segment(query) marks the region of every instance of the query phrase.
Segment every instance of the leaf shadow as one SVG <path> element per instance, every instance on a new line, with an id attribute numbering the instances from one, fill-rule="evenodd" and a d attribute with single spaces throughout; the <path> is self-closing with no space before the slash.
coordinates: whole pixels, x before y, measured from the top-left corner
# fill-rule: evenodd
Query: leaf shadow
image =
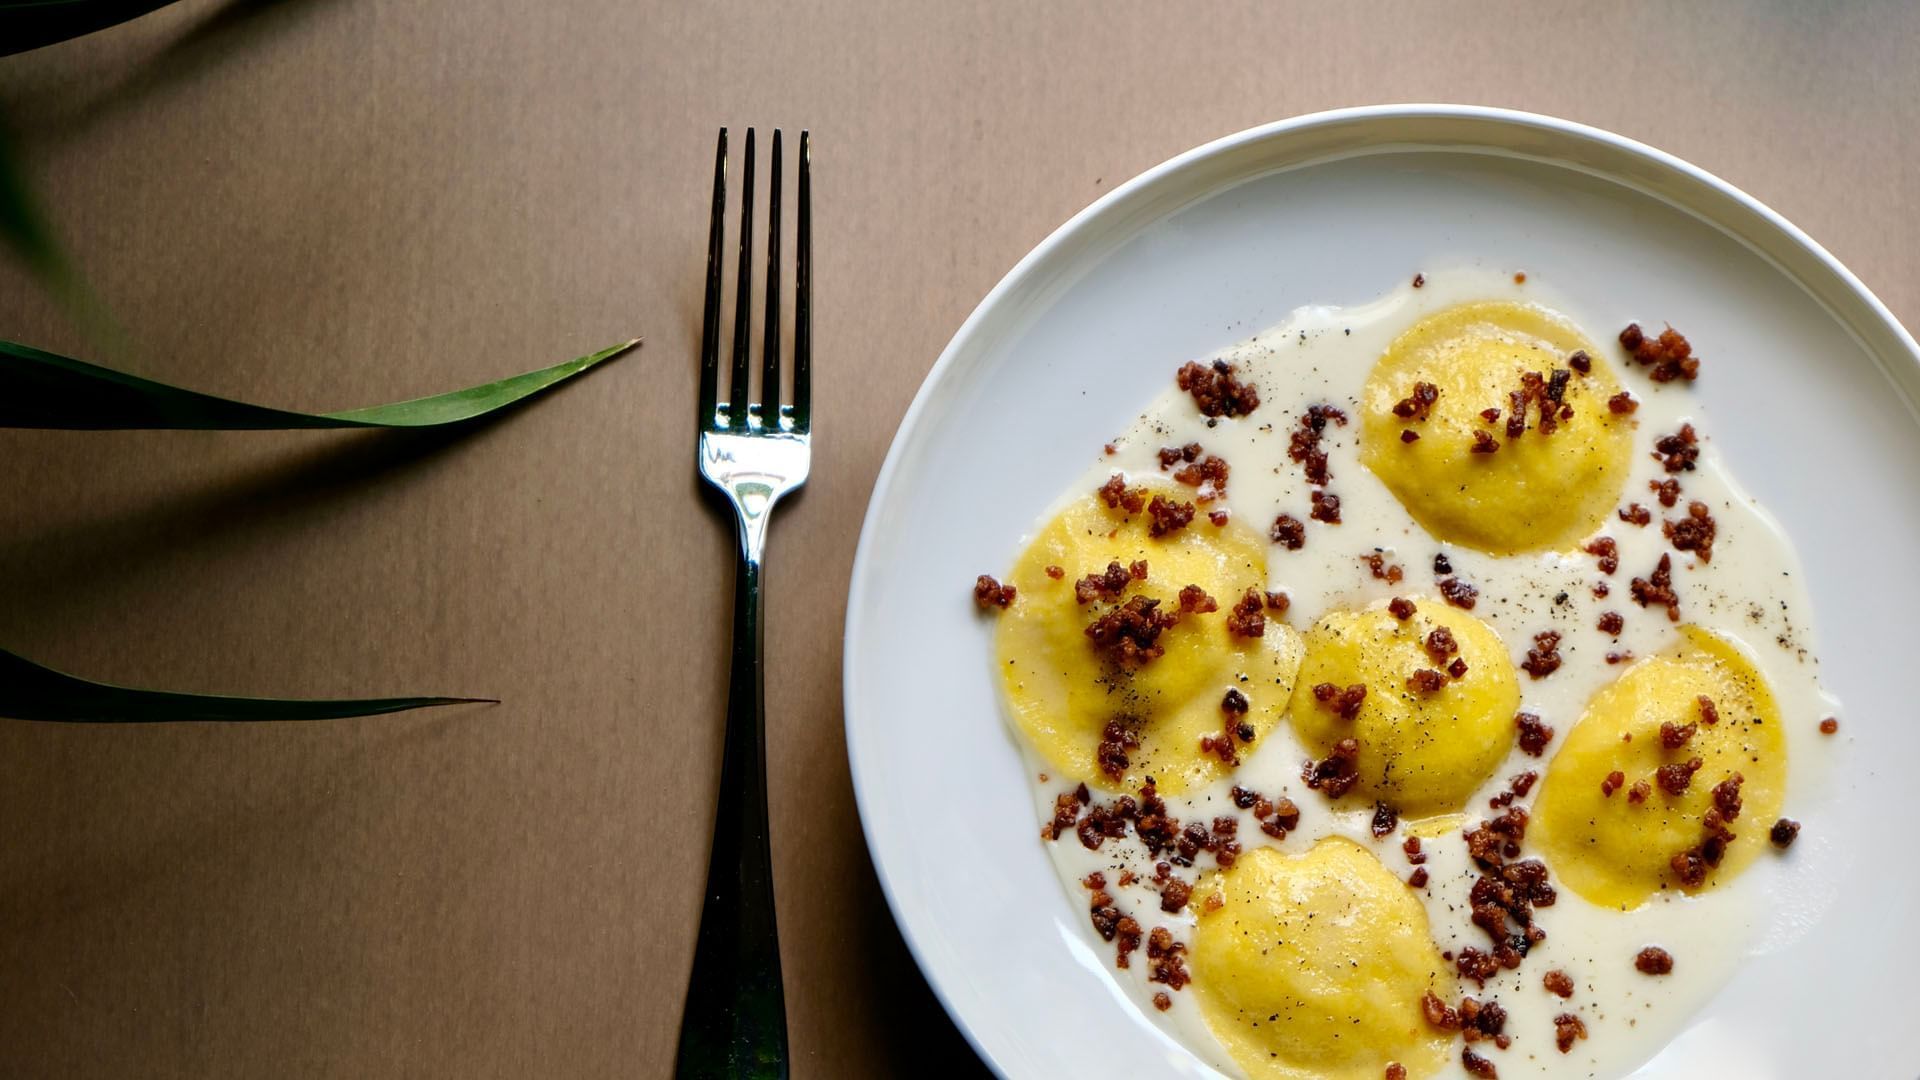
<path id="1" fill-rule="evenodd" d="M 60 524 L 0 541 L 0 594 L 8 597 L 16 619 L 33 622 L 60 605 L 80 603 L 108 594 L 154 565 L 215 541 L 229 541 L 253 531 L 310 527 L 331 506 L 365 494 L 370 485 L 396 482 L 425 468 L 531 403 L 523 400 L 476 419 L 435 428 L 352 431 L 317 435 L 325 445 L 212 483 L 189 495 L 169 492 L 132 509 Z"/>
<path id="2" fill-rule="evenodd" d="M 24 133 L 56 144 L 72 140 L 91 127 L 171 85 L 193 81 L 232 56 L 256 47 L 261 38 L 282 32 L 323 4 L 341 0 L 228 0 L 102 91 L 89 97 L 74 93 L 71 88 L 48 86 L 38 95 L 30 91 L 15 103 L 15 123 Z"/>

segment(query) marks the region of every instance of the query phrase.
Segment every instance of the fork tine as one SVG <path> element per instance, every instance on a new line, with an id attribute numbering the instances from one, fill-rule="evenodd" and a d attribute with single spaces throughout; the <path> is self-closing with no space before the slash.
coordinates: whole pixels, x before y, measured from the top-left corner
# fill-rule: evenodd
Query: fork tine
<path id="1" fill-rule="evenodd" d="M 797 271 L 793 368 L 793 430 L 807 433 L 810 429 L 811 324 L 811 283 L 810 132 L 803 128 L 800 139 L 798 172 Z"/>
<path id="2" fill-rule="evenodd" d="M 747 132 L 742 172 L 741 221 L 740 230 L 730 396 L 729 427 L 740 432 L 748 429 L 748 403 L 750 395 L 750 335 L 751 331 L 753 194 L 755 166 L 755 130 L 750 127 Z"/>
<path id="3" fill-rule="evenodd" d="M 762 429 L 772 431 L 781 429 L 780 308 L 781 293 L 780 280 L 782 168 L 782 133 L 777 127 L 773 133 L 769 173 L 769 214 L 767 248 L 767 273 L 764 297 L 765 306 L 760 417 Z"/>
<path id="4" fill-rule="evenodd" d="M 727 129 L 723 126 L 719 132 L 715 162 L 704 312 L 700 375 L 698 428 L 703 431 L 714 427 L 717 409 L 717 378 L 721 283 L 724 240 L 725 180 L 727 157 Z"/>

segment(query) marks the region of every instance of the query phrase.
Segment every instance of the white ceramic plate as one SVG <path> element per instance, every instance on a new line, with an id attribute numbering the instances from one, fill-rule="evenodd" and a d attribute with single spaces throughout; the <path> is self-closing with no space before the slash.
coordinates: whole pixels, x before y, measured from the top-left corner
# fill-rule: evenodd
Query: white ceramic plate
<path id="1" fill-rule="evenodd" d="M 1920 349 L 1862 283 L 1795 227 L 1739 190 L 1673 157 L 1606 132 L 1536 115 L 1456 106 L 1394 106 L 1321 113 L 1246 131 L 1181 155 L 1113 191 L 1038 245 L 978 306 L 933 368 L 898 432 L 873 494 L 852 576 L 845 644 L 844 698 L 851 770 L 869 846 L 894 914 L 927 977 L 975 1048 L 998 1073 L 1021 1077 L 1207 1075 L 1212 1072 L 1123 1001 L 1041 845 L 1020 753 L 1001 712 L 988 654 L 990 626 L 969 599 L 974 575 L 1006 568 L 1038 516 L 1185 361 L 1246 337 L 1304 304 L 1365 302 L 1423 268 L 1472 262 L 1536 273 L 1608 326 L 1653 312 L 1683 313 L 1688 335 L 1717 343 L 1698 388 L 1732 470 L 1786 527 L 1809 573 L 1825 685 L 1847 704 L 1834 796 L 1794 810 L 1807 826 L 1795 851 L 1820 873 L 1794 900 L 1800 935 L 1766 941 L 1686 1031 L 1635 1075 L 1670 1077 L 1920 1076 L 1920 1044 L 1908 1015 L 1911 973 L 1920 969 L 1920 867 L 1899 836 L 1914 815 L 1909 776 L 1920 760 L 1909 675 L 1920 650 L 1920 578 L 1906 562 L 1920 523 L 1911 470 L 1920 462 Z"/>

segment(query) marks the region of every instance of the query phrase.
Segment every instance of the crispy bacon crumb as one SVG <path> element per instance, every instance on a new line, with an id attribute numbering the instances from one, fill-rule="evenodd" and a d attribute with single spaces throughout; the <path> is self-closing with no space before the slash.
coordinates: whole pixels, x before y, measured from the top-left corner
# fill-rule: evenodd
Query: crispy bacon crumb
<path id="1" fill-rule="evenodd" d="M 1836 733 L 1839 727 L 1839 723 L 1836 718 L 1829 717 L 1822 720 L 1819 725 L 1819 731 L 1824 735 L 1831 735 Z"/>
<path id="2" fill-rule="evenodd" d="M 1429 657 L 1437 664 L 1443 663 L 1458 651 L 1458 645 L 1449 628 L 1442 626 L 1434 629 L 1426 637 L 1424 647 Z"/>
<path id="3" fill-rule="evenodd" d="M 1656 605 L 1664 606 L 1667 610 L 1670 621 L 1679 622 L 1679 597 L 1672 588 L 1671 557 L 1663 553 L 1649 578 L 1634 578 L 1629 585 L 1634 601 L 1644 608 Z"/>
<path id="4" fill-rule="evenodd" d="M 1178 614 L 1160 610 L 1160 600 L 1137 595 L 1108 610 L 1085 629 L 1085 634 L 1107 657 L 1126 670 L 1137 669 L 1164 654 L 1165 648 L 1157 642 L 1161 634 L 1179 621 Z"/>
<path id="5" fill-rule="evenodd" d="M 1562 659 L 1558 653 L 1558 645 L 1562 636 L 1556 631 L 1543 631 L 1534 635 L 1534 645 L 1529 650 L 1522 666 L 1533 679 L 1543 678 L 1558 670 L 1562 664 Z"/>
<path id="6" fill-rule="evenodd" d="M 1673 970 L 1673 959 L 1667 951 L 1657 946 L 1648 946 L 1640 951 L 1635 958 L 1635 967 L 1639 972 L 1649 975 L 1667 975 Z"/>
<path id="7" fill-rule="evenodd" d="M 1619 770 L 1615 770 L 1608 773 L 1603 779 L 1600 788 L 1603 797 L 1609 797 L 1626 783 L 1624 773 Z"/>
<path id="8" fill-rule="evenodd" d="M 1472 610 L 1477 602 L 1478 588 L 1456 577 L 1447 577 L 1435 583 L 1444 600 L 1453 606 L 1466 610 Z"/>
<path id="9" fill-rule="evenodd" d="M 1059 580 L 1063 578 L 1065 573 L 1064 568 L 1057 565 L 1049 565 L 1043 569 L 1047 577 L 1054 580 Z"/>
<path id="10" fill-rule="evenodd" d="M 1592 365 L 1592 360 L 1589 354 L 1584 350 L 1577 350 L 1568 357 L 1569 366 L 1575 371 L 1583 375 L 1590 373 Z"/>
<path id="11" fill-rule="evenodd" d="M 1663 521 L 1663 534 L 1677 551 L 1692 551 L 1702 563 L 1710 562 L 1717 527 L 1708 505 L 1699 501 L 1691 501 L 1688 506 L 1688 514 L 1684 518 Z"/>
<path id="12" fill-rule="evenodd" d="M 1123 778 L 1130 763 L 1128 751 L 1138 748 L 1139 744 L 1137 732 L 1133 723 L 1124 718 L 1117 718 L 1107 722 L 1096 750 L 1096 760 L 1104 774 L 1117 781 Z"/>
<path id="13" fill-rule="evenodd" d="M 1443 552 L 1435 554 L 1432 565 L 1433 571 L 1436 575 L 1447 575 L 1452 573 L 1452 565 L 1447 555 Z"/>
<path id="14" fill-rule="evenodd" d="M 1261 400 L 1252 385 L 1240 382 L 1235 375 L 1237 367 L 1222 360 L 1214 360 L 1210 366 L 1191 361 L 1183 365 L 1176 374 L 1176 382 L 1179 388 L 1191 395 L 1200 412 L 1207 417 L 1233 417 L 1246 415 L 1256 408 Z"/>
<path id="15" fill-rule="evenodd" d="M 1329 524 L 1341 524 L 1340 497 L 1316 488 L 1310 495 L 1310 518 Z"/>
<path id="16" fill-rule="evenodd" d="M 1683 794 L 1690 786 L 1693 776 L 1705 764 L 1701 758 L 1694 757 L 1683 763 L 1673 762 L 1659 766 L 1655 771 L 1655 780 L 1662 791 L 1675 796 Z"/>
<path id="17" fill-rule="evenodd" d="M 1481 1080 L 1498 1080 L 1498 1071 L 1493 1062 L 1477 1054 L 1470 1048 L 1462 1048 L 1462 1065 L 1470 1075 Z"/>
<path id="18" fill-rule="evenodd" d="M 1701 714 L 1701 722 L 1710 726 L 1718 723 L 1719 717 L 1716 705 L 1711 698 L 1705 695 L 1699 695 L 1696 700 Z"/>
<path id="19" fill-rule="evenodd" d="M 1385 554 L 1378 549 L 1368 554 L 1357 557 L 1368 566 L 1370 574 L 1374 579 L 1386 581 L 1390 584 L 1397 584 L 1404 578 L 1404 569 L 1398 564 L 1389 563 Z"/>
<path id="20" fill-rule="evenodd" d="M 1638 526 L 1644 526 L 1650 523 L 1652 519 L 1651 511 L 1643 505 L 1636 502 L 1618 511 L 1618 517 L 1623 521 Z"/>
<path id="21" fill-rule="evenodd" d="M 1423 287 L 1425 283 L 1424 275 L 1420 273 L 1416 273 L 1412 281 L 1412 287 L 1417 288 Z M 1390 1076 L 1388 1080 L 1393 1080 Z"/>
<path id="22" fill-rule="evenodd" d="M 1498 451 L 1500 447 L 1500 443 L 1484 430 L 1475 429 L 1473 433 L 1473 443 L 1468 452 L 1475 454 L 1491 454 Z"/>
<path id="23" fill-rule="evenodd" d="M 1426 887 L 1430 878 L 1429 871 L 1423 866 L 1415 868 L 1409 876 L 1407 883 L 1411 888 L 1418 889 Z"/>
<path id="24" fill-rule="evenodd" d="M 1663 747 L 1670 749 L 1678 749 L 1684 747 L 1694 735 L 1698 726 L 1695 722 L 1677 726 L 1669 721 L 1663 721 L 1660 726 L 1659 733 Z"/>
<path id="25" fill-rule="evenodd" d="M 1402 419 L 1417 422 L 1427 420 L 1440 393 L 1439 388 L 1431 382 L 1420 381 L 1415 383 L 1408 397 L 1400 400 L 1392 408 L 1394 415 Z"/>
<path id="26" fill-rule="evenodd" d="M 1155 494 L 1146 509 L 1150 519 L 1149 530 L 1150 536 L 1158 538 L 1177 532 L 1191 523 L 1196 513 L 1194 503 L 1178 502 Z"/>
<path id="27" fill-rule="evenodd" d="M 1129 514 L 1139 513 L 1146 504 L 1146 493 L 1140 489 L 1127 487 L 1123 474 L 1116 472 L 1096 492 L 1109 508 L 1122 508 Z"/>
<path id="28" fill-rule="evenodd" d="M 1427 857 L 1423 850 L 1422 840 L 1417 836 L 1409 836 L 1403 841 L 1402 850 L 1410 864 L 1417 865 L 1424 863 Z"/>
<path id="29" fill-rule="evenodd" d="M 1003 585 L 990 575 L 981 574 L 977 577 L 973 594 L 976 605 L 983 610 L 998 608 L 1005 609 L 1014 601 L 1017 591 L 1013 585 Z"/>
<path id="30" fill-rule="evenodd" d="M 1283 591 L 1265 593 L 1265 601 L 1266 607 L 1277 615 L 1283 615 L 1288 611 L 1291 602 L 1288 594 Z"/>
<path id="31" fill-rule="evenodd" d="M 1669 326 L 1656 337 L 1648 337 L 1637 323 L 1628 325 L 1619 335 L 1619 340 L 1634 362 L 1650 368 L 1649 377 L 1656 382 L 1664 383 L 1678 379 L 1690 382 L 1698 378 L 1700 360 L 1692 355 L 1690 344 L 1684 336 Z"/>
<path id="32" fill-rule="evenodd" d="M 1356 717 L 1367 695 L 1367 690 L 1364 684 L 1354 684 L 1342 689 L 1331 683 L 1315 684 L 1312 690 L 1315 700 L 1319 705 L 1332 711 L 1342 719 L 1351 720 Z"/>
<path id="33" fill-rule="evenodd" d="M 1402 597 L 1395 597 L 1389 602 L 1388 611 L 1397 619 L 1403 621 L 1410 619 L 1417 609 L 1413 601 Z"/>
<path id="34" fill-rule="evenodd" d="M 1190 584 L 1181 588 L 1178 597 L 1178 607 L 1181 613 L 1202 614 L 1218 611 L 1218 602 L 1201 587 L 1195 584 Z"/>
<path id="35" fill-rule="evenodd" d="M 1655 443 L 1654 458 L 1662 462 L 1664 469 L 1671 474 L 1695 470 L 1699 454 L 1697 434 L 1690 423 L 1684 423 L 1676 433 L 1660 437 Z"/>
<path id="36" fill-rule="evenodd" d="M 1262 611 L 1265 596 L 1259 589 L 1249 588 L 1229 612 L 1226 618 L 1226 627 L 1230 634 L 1238 637 L 1255 638 L 1264 636 L 1266 619 Z"/>
<path id="37" fill-rule="evenodd" d="M 1200 461 L 1186 465 L 1173 473 L 1173 478 L 1177 483 L 1197 488 L 1196 500 L 1203 505 L 1225 496 L 1230 469 L 1226 461 L 1218 456 L 1210 454 Z"/>
<path id="38" fill-rule="evenodd" d="M 1391 834 L 1398 827 L 1398 811 L 1384 802 L 1376 802 L 1370 825 L 1370 831 L 1375 838 L 1383 838 Z"/>
<path id="39" fill-rule="evenodd" d="M 1183 955 L 1186 951 L 1185 945 L 1173 939 L 1170 932 L 1165 927 L 1155 927 L 1149 935 L 1147 949 L 1149 960 L 1149 980 L 1167 985 L 1174 990 L 1180 990 L 1191 978 L 1184 967 Z"/>
<path id="40" fill-rule="evenodd" d="M 1800 824 L 1796 821 L 1783 817 L 1777 820 L 1771 827 L 1769 833 L 1769 841 L 1778 849 L 1785 850 L 1793 844 L 1800 830 Z"/>
<path id="41" fill-rule="evenodd" d="M 1553 1021 L 1555 1032 L 1555 1043 L 1558 1050 L 1563 1054 L 1569 1053 L 1575 1041 L 1589 1037 L 1584 1023 L 1579 1017 L 1572 1014 L 1563 1013 L 1556 1016 Z"/>
<path id="42" fill-rule="evenodd" d="M 1210 523 L 1216 527 L 1224 527 L 1230 519 L 1230 514 L 1228 510 L 1216 508 L 1210 511 L 1207 516 Z"/>
<path id="43" fill-rule="evenodd" d="M 1598 566 L 1603 574 L 1612 575 L 1619 567 L 1617 542 L 1611 537 L 1601 536 L 1588 543 L 1583 550 L 1597 557 Z"/>
<path id="44" fill-rule="evenodd" d="M 1162 1011 L 1166 1011 L 1170 1008 L 1172 1003 L 1169 995 L 1163 991 L 1154 993 L 1152 1001 L 1157 1010 Z"/>
<path id="45" fill-rule="evenodd" d="M 1681 490 L 1678 480 L 1669 478 L 1663 481 L 1649 480 L 1648 486 L 1663 507 L 1671 508 L 1676 505 Z"/>
<path id="46" fill-rule="evenodd" d="M 1330 799 L 1337 799 L 1345 795 L 1357 783 L 1358 777 L 1356 763 L 1359 747 L 1357 740 L 1345 737 L 1336 743 L 1328 757 L 1317 762 L 1308 760 L 1303 767 L 1302 779 L 1310 789 L 1319 790 Z"/>
<path id="47" fill-rule="evenodd" d="M 1074 588 L 1076 602 L 1083 605 L 1097 600 L 1114 601 L 1121 596 L 1129 582 L 1146 580 L 1149 565 L 1143 560 L 1136 560 L 1124 568 L 1116 561 L 1111 561 L 1103 572 L 1085 576 L 1076 582 Z"/>
<path id="48" fill-rule="evenodd" d="M 1419 440 L 1421 436 L 1416 432 L 1410 429 L 1402 429 L 1399 437 L 1403 443 L 1410 444 Z"/>
<path id="49" fill-rule="evenodd" d="M 1540 756 L 1554 735 L 1554 729 L 1542 722 L 1539 716 L 1529 713 L 1521 712 L 1516 714 L 1515 720 L 1519 733 L 1518 742 L 1523 752 L 1536 757 Z"/>
<path id="50" fill-rule="evenodd" d="M 1543 978 L 1543 985 L 1548 992 L 1564 999 L 1571 998 L 1575 990 L 1575 982 L 1563 970 L 1555 969 L 1547 972 Z"/>
<path id="51" fill-rule="evenodd" d="M 1640 403 L 1628 392 L 1623 390 L 1609 397 L 1607 404 L 1610 412 L 1615 415 L 1629 415 L 1636 411 Z"/>
<path id="52" fill-rule="evenodd" d="M 1270 537 L 1273 542 L 1288 550 L 1300 550 L 1304 545 L 1306 533 L 1304 523 L 1291 515 L 1281 514 L 1275 520 L 1270 531 Z"/>
<path id="53" fill-rule="evenodd" d="M 1384 1080 L 1407 1080 L 1407 1072 L 1404 1066 L 1397 1062 L 1390 1062 L 1385 1066 Z M 1423 283 L 1423 279 L 1417 274 L 1413 286 L 1418 289 Z"/>
<path id="54" fill-rule="evenodd" d="M 1194 462 L 1202 452 L 1202 446 L 1196 442 L 1191 442 L 1181 447 L 1163 447 L 1157 453 L 1160 468 L 1164 471 L 1184 462 L 1189 463 Z"/>
<path id="55" fill-rule="evenodd" d="M 1441 672 L 1425 668 L 1415 670 L 1406 680 L 1407 689 L 1423 695 L 1434 694 L 1446 686 L 1446 676 Z"/>
<path id="56" fill-rule="evenodd" d="M 1616 638 L 1624 629 L 1624 618 L 1619 612 L 1609 611 L 1602 614 L 1598 621 L 1597 626 L 1600 631 Z"/>
<path id="57" fill-rule="evenodd" d="M 1635 781 L 1628 790 L 1627 800 L 1631 804 L 1639 804 L 1645 802 L 1652 790 L 1651 784 L 1644 779 Z"/>

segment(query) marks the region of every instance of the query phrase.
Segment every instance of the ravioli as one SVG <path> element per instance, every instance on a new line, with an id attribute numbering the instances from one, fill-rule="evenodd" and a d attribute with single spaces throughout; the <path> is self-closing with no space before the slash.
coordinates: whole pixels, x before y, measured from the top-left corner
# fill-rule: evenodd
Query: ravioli
<path id="1" fill-rule="evenodd" d="M 1403 621 L 1384 602 L 1361 610 L 1342 609 L 1329 612 L 1305 636 L 1305 653 L 1290 706 L 1290 719 L 1300 738 L 1319 755 L 1330 754 L 1341 740 L 1351 738 L 1359 743 L 1354 794 L 1387 803 L 1411 818 L 1457 811 L 1503 760 L 1514 740 L 1519 691 L 1514 666 L 1499 635 L 1483 622 L 1435 597 L 1414 597 L 1414 612 Z M 1365 688 L 1365 697 L 1343 711 L 1339 696 L 1357 686 Z M 1440 685 L 1430 690 L 1414 685 L 1437 676 Z M 1457 678 L 1447 671 L 1456 660 L 1465 666 Z"/>
<path id="2" fill-rule="evenodd" d="M 1296 857 L 1267 846 L 1248 851 L 1215 880 L 1220 905 L 1202 904 L 1191 951 L 1192 986 L 1206 1024 L 1242 1068 L 1255 1078 L 1351 1080 L 1379 1080 L 1389 1063 L 1399 1062 L 1413 1078 L 1431 1075 L 1441 1069 L 1451 1038 L 1427 1024 L 1420 1005 L 1426 992 L 1450 998 L 1448 979 L 1422 903 L 1374 855 L 1349 839 L 1330 836 Z"/>
<path id="3" fill-rule="evenodd" d="M 1362 393 L 1361 460 L 1434 537 L 1496 554 L 1569 549 L 1591 533 L 1618 502 L 1629 466 L 1631 422 L 1609 409 L 1609 399 L 1621 390 L 1611 366 L 1573 323 L 1540 306 L 1510 301 L 1492 300 L 1459 304 L 1425 317 L 1398 337 L 1375 364 Z"/>
<path id="4" fill-rule="evenodd" d="M 1010 712 L 1037 752 L 1058 773 L 1110 790 L 1136 789 L 1151 778 L 1163 793 L 1176 794 L 1223 776 L 1229 767 L 1221 754 L 1204 751 L 1202 740 L 1228 737 L 1223 701 L 1231 689 L 1245 699 L 1247 713 L 1235 723 L 1233 755 L 1250 754 L 1283 717 L 1300 657 L 1299 635 L 1276 619 L 1266 619 L 1260 637 L 1230 634 L 1226 625 L 1231 608 L 1251 592 L 1257 601 L 1266 594 L 1265 540 L 1235 521 L 1218 527 L 1199 514 L 1192 525 L 1154 537 L 1149 518 L 1091 496 L 1076 502 L 1041 530 L 1021 555 L 1008 578 L 1018 596 L 997 622 L 996 655 Z M 1096 619 L 1140 596 L 1156 602 L 1158 614 L 1178 613 L 1182 589 L 1198 585 L 1219 609 L 1184 613 L 1153 642 L 1165 653 L 1135 667 L 1117 662 L 1091 640 L 1086 630 Z M 1144 561 L 1145 580 L 1129 580 L 1118 594 L 1080 603 L 1075 594 L 1078 579 Z M 1168 485 L 1135 489 L 1183 502 L 1181 491 Z M 1111 745 L 1113 725 L 1136 745 Z M 1102 741 L 1108 746 L 1108 771 L 1102 768 Z"/>
<path id="5" fill-rule="evenodd" d="M 1735 878 L 1766 846 L 1767 827 L 1782 807 L 1787 771 L 1785 736 L 1773 694 L 1751 662 L 1725 638 L 1689 625 L 1674 646 L 1638 662 L 1596 694 L 1545 772 L 1529 838 L 1541 847 L 1558 879 L 1595 904 L 1622 909 L 1637 907 L 1658 889 L 1711 889 Z M 1737 813 L 1730 818 L 1720 807 L 1723 854 L 1710 866 L 1708 815 L 1715 807 L 1715 788 L 1739 774 Z M 1671 783 L 1696 760 L 1700 763 L 1677 795 L 1662 785 L 1657 770 L 1667 766 Z M 1695 883 L 1686 882 L 1688 853 L 1701 860 L 1692 871 L 1705 876 Z M 1708 723 L 1701 699 L 1711 702 L 1716 722 Z M 1662 723 L 1672 726 L 1663 742 Z"/>

